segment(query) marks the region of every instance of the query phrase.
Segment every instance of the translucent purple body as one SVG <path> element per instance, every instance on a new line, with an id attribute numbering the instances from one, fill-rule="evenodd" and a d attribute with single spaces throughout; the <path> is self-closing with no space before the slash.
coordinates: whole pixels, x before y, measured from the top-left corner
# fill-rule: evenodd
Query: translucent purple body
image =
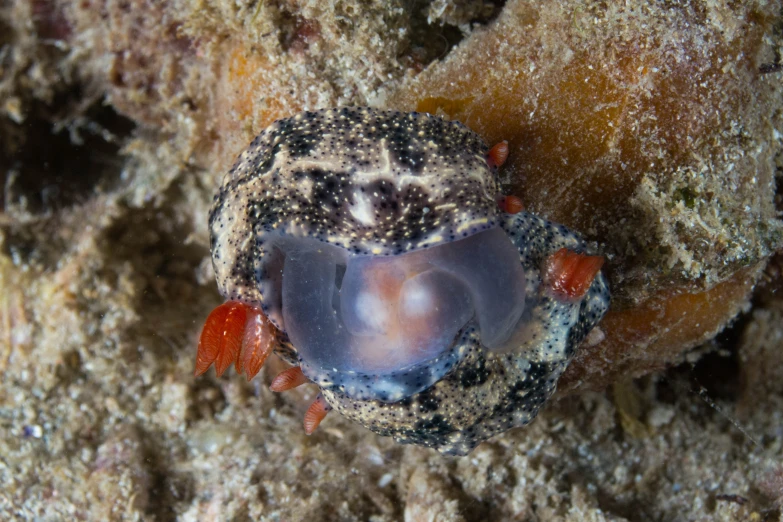
<path id="1" fill-rule="evenodd" d="M 389 373 L 436 358 L 454 344 L 455 337 L 468 323 L 475 322 L 479 329 L 483 345 L 490 349 L 502 346 L 513 334 L 525 307 L 525 275 L 519 260 L 519 252 L 500 228 L 494 228 L 460 240 L 396 256 L 349 255 L 344 249 L 315 240 L 280 238 L 274 244 L 284 255 L 281 283 L 282 312 L 285 329 L 292 343 L 309 366 L 336 371 L 379 374 Z"/>

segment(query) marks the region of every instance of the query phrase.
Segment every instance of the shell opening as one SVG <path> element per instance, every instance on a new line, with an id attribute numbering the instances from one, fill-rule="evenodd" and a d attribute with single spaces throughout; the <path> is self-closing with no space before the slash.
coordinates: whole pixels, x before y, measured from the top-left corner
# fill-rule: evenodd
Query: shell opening
<path id="1" fill-rule="evenodd" d="M 517 251 L 501 228 L 493 228 L 460 240 L 394 256 L 351 255 L 344 249 L 312 239 L 276 238 L 275 247 L 285 256 L 277 275 L 282 273 L 279 306 L 286 333 L 308 365 L 331 370 L 380 374 L 392 372 L 433 359 L 450 348 L 459 332 L 473 320 L 478 324 L 483 344 L 489 349 L 498 348 L 513 334 L 525 307 L 525 276 Z"/>

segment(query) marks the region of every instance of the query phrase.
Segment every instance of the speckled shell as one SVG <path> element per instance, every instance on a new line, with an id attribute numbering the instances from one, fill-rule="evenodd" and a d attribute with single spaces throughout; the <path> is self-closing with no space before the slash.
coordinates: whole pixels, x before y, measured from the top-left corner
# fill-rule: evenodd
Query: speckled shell
<path id="1" fill-rule="evenodd" d="M 276 299 L 266 270 L 271 258 L 265 238 L 272 232 L 289 236 L 315 238 L 359 254 L 392 255 L 447 242 L 495 226 L 497 179 L 486 163 L 487 147 L 480 137 L 459 122 L 450 122 L 424 113 L 405 113 L 364 108 L 343 108 L 301 113 L 289 119 L 278 120 L 258 136 L 240 156 L 224 180 L 210 214 L 211 247 L 218 286 L 224 297 L 260 306 L 277 327 L 284 329 L 281 314 L 271 303 Z"/>
<path id="2" fill-rule="evenodd" d="M 525 212 L 513 215 L 501 214 L 498 222 L 518 249 L 528 281 L 528 307 L 522 321 L 526 325 L 516 349 L 508 353 L 493 353 L 481 345 L 478 331 L 473 327 L 465 328 L 452 350 L 463 354 L 453 370 L 428 388 L 400 401 L 356 400 L 344 393 L 339 386 L 322 386 L 324 397 L 343 415 L 382 435 L 392 436 L 399 442 L 427 446 L 449 455 L 466 455 L 478 444 L 497 434 L 529 423 L 554 392 L 558 379 L 569 363 L 578 345 L 609 309 L 609 291 L 605 277 L 600 272 L 584 297 L 576 302 L 561 301 L 553 297 L 542 283 L 542 268 L 547 257 L 562 248 L 582 253 L 587 252 L 586 244 L 575 234 L 565 227 Z"/>
<path id="3" fill-rule="evenodd" d="M 394 437 L 400 442 L 424 445 L 452 455 L 465 455 L 483 440 L 510 428 L 527 424 L 555 390 L 556 383 L 578 345 L 609 308 L 609 293 L 605 278 L 599 272 L 586 296 L 573 302 L 554 298 L 541 280 L 546 258 L 561 248 L 586 253 L 586 244 L 567 228 L 524 212 L 514 215 L 499 212 L 496 201 L 498 190 L 496 174 L 486 160 L 488 149 L 480 137 L 462 125 L 425 114 L 358 108 L 346 108 L 304 113 L 274 123 L 251 143 L 225 178 L 210 214 L 211 248 L 219 289 L 226 298 L 260 306 L 281 331 L 280 355 L 293 364 L 300 364 L 308 377 L 320 387 L 327 402 L 339 412 L 378 433 Z M 346 381 L 337 370 L 309 371 L 294 347 L 287 343 L 281 311 L 275 306 L 273 272 L 281 273 L 267 241 L 274 236 L 309 237 L 343 248 L 353 254 L 390 256 L 453 241 L 499 225 L 518 250 L 526 279 L 526 308 L 512 349 L 498 354 L 483 347 L 473 322 L 461 331 L 452 347 L 435 361 L 401 369 L 400 378 L 413 377 L 420 385 L 408 397 L 388 397 L 373 387 L 373 375 L 353 375 Z"/>

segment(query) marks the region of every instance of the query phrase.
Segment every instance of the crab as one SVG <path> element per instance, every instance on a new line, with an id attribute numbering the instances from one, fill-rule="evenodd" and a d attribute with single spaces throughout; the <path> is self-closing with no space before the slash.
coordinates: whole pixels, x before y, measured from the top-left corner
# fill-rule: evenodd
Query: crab
<path id="1" fill-rule="evenodd" d="M 310 435 L 332 409 L 382 435 L 436 449 L 448 455 L 466 455 L 479 443 L 503 431 L 530 422 L 555 389 L 557 380 L 582 340 L 609 308 L 609 291 L 601 269 L 605 259 L 588 251 L 586 243 L 565 227 L 526 212 L 520 197 L 500 194 L 496 173 L 509 156 L 509 145 L 502 141 L 489 150 L 479 136 L 463 125 L 430 115 L 363 108 L 344 108 L 302 113 L 276 122 L 258 136 L 240 156 L 224 180 L 210 214 L 211 251 L 219 289 L 227 301 L 209 314 L 199 341 L 194 375 L 202 375 L 214 363 L 218 377 L 231 365 L 252 380 L 273 351 L 292 366 L 273 379 L 270 388 L 279 393 L 312 381 L 321 391 L 304 415 L 304 431 Z"/>

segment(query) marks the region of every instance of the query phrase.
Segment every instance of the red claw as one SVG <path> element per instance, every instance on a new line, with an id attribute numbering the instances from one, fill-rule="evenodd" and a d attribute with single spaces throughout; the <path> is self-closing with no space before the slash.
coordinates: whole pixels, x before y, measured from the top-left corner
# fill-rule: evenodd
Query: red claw
<path id="1" fill-rule="evenodd" d="M 237 373 L 246 373 L 248 380 L 252 379 L 259 371 L 274 348 L 276 340 L 274 327 L 259 309 L 246 304 L 234 301 L 229 301 L 215 308 L 208 317 L 203 328 L 199 342 L 194 375 L 199 376 L 206 372 L 214 362 L 218 377 L 234 362 Z M 279 392 L 290 390 L 308 381 L 298 365 L 280 373 L 269 386 L 272 391 Z M 320 393 L 304 415 L 304 429 L 308 435 L 312 434 L 331 409 Z"/>
<path id="2" fill-rule="evenodd" d="M 562 247 L 546 260 L 544 280 L 550 287 L 555 296 L 564 300 L 575 300 L 584 296 L 604 263 L 604 258 L 600 256 L 590 256 L 574 252 Z"/>
<path id="3" fill-rule="evenodd" d="M 245 371 L 249 380 L 256 375 L 274 347 L 275 339 L 274 328 L 259 309 L 243 303 L 230 301 L 215 308 L 208 317 L 203 328 L 198 346 L 194 376 L 203 375 L 214 362 L 217 376 L 221 376 L 233 362 L 238 373 Z"/>

